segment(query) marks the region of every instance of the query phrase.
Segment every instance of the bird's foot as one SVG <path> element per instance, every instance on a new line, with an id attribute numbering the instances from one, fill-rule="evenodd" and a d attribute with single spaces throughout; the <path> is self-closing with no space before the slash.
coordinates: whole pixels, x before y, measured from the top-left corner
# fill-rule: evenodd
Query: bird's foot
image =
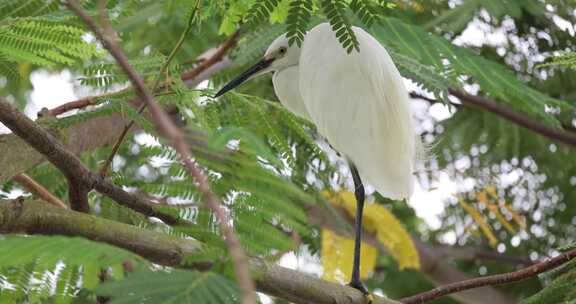
<path id="1" fill-rule="evenodd" d="M 358 290 L 363 293 L 364 296 L 367 304 L 371 304 L 373 302 L 374 298 L 372 294 L 371 294 L 363 283 L 362 281 L 358 280 L 356 281 L 351 281 L 349 284 L 348 282 L 348 286 L 352 287 Z"/>

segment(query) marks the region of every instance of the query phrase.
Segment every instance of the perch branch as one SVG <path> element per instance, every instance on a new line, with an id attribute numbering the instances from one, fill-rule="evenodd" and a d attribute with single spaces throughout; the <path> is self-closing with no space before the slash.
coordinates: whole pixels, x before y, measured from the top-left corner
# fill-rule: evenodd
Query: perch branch
<path id="1" fill-rule="evenodd" d="M 181 132 L 172 122 L 160 106 L 155 102 L 151 92 L 146 86 L 143 80 L 130 65 L 127 58 L 118 41 L 117 34 L 110 25 L 105 15 L 101 13 L 102 25 L 102 30 L 97 26 L 93 19 L 85 13 L 75 0 L 68 0 L 67 5 L 91 30 L 116 61 L 132 82 L 138 96 L 146 103 L 149 108 L 158 131 L 168 139 L 173 147 L 180 155 L 185 168 L 191 177 L 196 181 L 199 190 L 208 206 L 218 219 L 220 229 L 233 261 L 235 273 L 242 291 L 242 304 L 256 303 L 255 287 L 249 272 L 248 261 L 241 247 L 240 242 L 232 227 L 227 212 L 222 208 L 219 200 L 210 188 L 208 180 L 204 173 L 193 159 L 189 148 Z"/>
<path id="2" fill-rule="evenodd" d="M 196 253 L 201 249 L 202 244 L 194 240 L 180 238 L 155 231 L 142 229 L 122 223 L 68 210 L 59 209 L 33 200 L 15 201 L 0 201 L 0 233 L 18 233 L 73 236 L 82 237 L 95 241 L 107 243 L 133 252 L 156 264 L 187 269 L 196 269 L 205 270 L 209 265 L 192 265 L 184 263 L 186 257 Z M 331 304 L 335 303 L 344 304 L 353 304 L 364 303 L 364 297 L 361 292 L 353 288 L 325 281 L 307 274 L 285 268 L 253 257 L 249 262 L 250 270 L 256 273 L 257 287 L 259 291 L 272 296 L 280 297 L 298 304 Z M 373 304 L 400 304 L 397 302 L 379 297 L 375 297 Z"/>
<path id="3" fill-rule="evenodd" d="M 433 289 L 416 295 L 401 299 L 400 301 L 405 304 L 413 304 L 424 303 L 452 293 L 460 292 L 461 291 L 490 285 L 491 286 L 511 283 L 521 281 L 560 266 L 568 262 L 576 257 L 576 250 L 571 250 L 547 261 L 544 261 L 522 269 L 517 271 L 494 275 L 466 280 L 437 287 Z"/>

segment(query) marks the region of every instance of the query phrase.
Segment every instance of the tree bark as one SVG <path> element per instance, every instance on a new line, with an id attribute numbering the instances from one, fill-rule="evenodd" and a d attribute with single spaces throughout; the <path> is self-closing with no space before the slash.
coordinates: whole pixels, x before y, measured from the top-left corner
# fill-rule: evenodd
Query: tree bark
<path id="1" fill-rule="evenodd" d="M 185 257 L 197 253 L 202 246 L 200 242 L 189 239 L 182 239 L 158 232 L 142 229 L 122 223 L 105 219 L 79 212 L 57 208 L 35 200 L 16 200 L 12 201 L 0 201 L 0 233 L 18 233 L 50 235 L 76 236 L 113 245 L 131 251 L 156 264 L 185 269 L 198 269 L 205 270 L 207 265 L 191 265 L 183 263 Z M 257 258 L 251 258 L 250 263 L 250 268 L 256 280 L 258 290 L 269 295 L 280 297 L 295 303 L 312 304 L 345 304 L 364 303 L 364 295 L 354 288 L 325 281 L 307 274 L 285 268 Z M 375 297 L 373 304 L 400 304 L 397 302 L 379 297 Z"/>

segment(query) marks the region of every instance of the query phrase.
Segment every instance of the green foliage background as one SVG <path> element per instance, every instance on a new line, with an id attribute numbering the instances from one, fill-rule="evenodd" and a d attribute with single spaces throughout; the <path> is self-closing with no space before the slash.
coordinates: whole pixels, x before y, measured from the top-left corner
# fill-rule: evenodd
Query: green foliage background
<path id="1" fill-rule="evenodd" d="M 498 195 L 526 218 L 526 228 L 510 234 L 478 201 L 474 205 L 486 216 L 499 240 L 498 248 L 491 248 L 485 239 L 467 230 L 474 222 L 453 198 L 445 202 L 441 228 L 428 227 L 408 205 L 375 197 L 397 215 L 415 235 L 430 243 L 469 246 L 538 260 L 558 253 L 560 247 L 573 243 L 576 232 L 576 148 L 551 141 L 480 109 L 449 105 L 454 101 L 447 92 L 450 87 L 485 96 L 564 132 L 575 132 L 576 86 L 574 33 L 559 26 L 553 18 L 562 18 L 574 26 L 576 18 L 573 4 L 562 0 L 465 0 L 460 4 L 437 0 L 277 0 L 201 1 L 193 30 L 163 76 L 157 74 L 185 27 L 195 0 L 134 0 L 106 2 L 113 24 L 134 67 L 151 83 L 156 77 L 174 80 L 156 99 L 164 105 L 178 109 L 189 135 L 205 144 L 193 146 L 194 153 L 208 173 L 212 187 L 228 206 L 244 247 L 248 254 L 276 262 L 282 252 L 306 250 L 315 253 L 319 247 L 318 231 L 307 221 L 306 204 L 324 204 L 317 194 L 327 188 L 346 187 L 347 177 L 332 153 L 319 148 L 314 126 L 284 110 L 276 100 L 268 77 L 255 80 L 218 100 L 210 97 L 218 87 L 256 60 L 275 37 L 287 31 L 292 43 L 301 44 L 307 29 L 319 22 L 329 21 L 343 47 L 350 52 L 361 51 L 350 27 L 354 25 L 367 29 L 387 48 L 402 74 L 417 85 L 417 89 L 452 109 L 451 117 L 438 122 L 426 112 L 419 116 L 425 141 L 434 144 L 435 158 L 417 175 L 424 189 L 432 187 L 443 171 L 458 184 L 456 195 L 474 202 L 475 192 L 493 184 L 497 187 Z M 238 299 L 229 260 L 212 215 L 203 208 L 196 188 L 181 167 L 173 150 L 160 143 L 151 124 L 125 103 L 135 96 L 129 91 L 98 98 L 96 106 L 58 120 L 53 126 L 60 128 L 119 112 L 133 119 L 159 143 L 141 140 L 142 134 L 132 137 L 122 146 L 110 178 L 117 184 L 142 192 L 167 203 L 163 209 L 195 224 L 192 228 L 177 228 L 158 223 L 93 193 L 90 197 L 93 213 L 103 217 L 183 237 L 191 237 L 207 243 L 206 253 L 189 259 L 208 260 L 216 265 L 211 272 L 201 273 L 159 269 L 130 254 L 108 246 L 77 239 L 9 236 L 0 240 L 0 302 L 25 299 L 33 303 L 94 303 L 98 293 L 123 303 L 139 303 L 145 299 L 165 299 L 166 294 L 190 303 L 229 303 Z M 127 79 L 87 32 L 82 24 L 56 0 L 9 0 L 0 2 L 0 91 L 23 110 L 29 100 L 30 76 L 36 70 L 60 71 L 68 68 L 78 80 L 76 85 L 99 92 L 113 92 L 127 84 Z M 207 89 L 188 88 L 177 76 L 194 66 L 193 58 L 217 45 L 239 28 L 244 35 L 230 55 L 236 65 L 213 76 Z M 574 284 L 567 284 L 576 273 L 570 265 L 562 272 L 500 288 L 504 293 L 528 303 L 546 303 L 552 293 L 564 302 L 575 300 Z M 398 270 L 391 257 L 380 258 L 381 270 L 367 282 L 370 288 L 378 288 L 391 298 L 400 298 L 433 287 L 421 272 Z M 27 173 L 61 198 L 66 198 L 66 179 L 46 162 Z M 514 270 L 513 264 L 476 259 L 453 262 L 458 269 L 472 276 Z M 455 43 L 468 27 L 480 24 L 485 32 L 503 31 L 505 42 L 498 45 L 487 43 L 469 45 Z M 96 170 L 112 149 L 107 147 L 82 155 L 84 163 Z M 125 278 L 119 265 L 126 260 L 134 261 L 140 271 Z M 112 274 L 104 285 L 97 281 L 99 269 L 109 269 Z M 90 255 L 74 256 L 62 250 L 64 243 Z M 2 185 L 0 197 L 18 186 L 11 182 Z M 81 2 L 91 15 L 97 15 L 93 1 Z M 299 234 L 303 242 L 295 248 L 292 235 Z M 502 182 L 504 176 L 519 175 L 512 183 Z M 434 303 L 455 303 L 449 299 L 440 299 Z"/>

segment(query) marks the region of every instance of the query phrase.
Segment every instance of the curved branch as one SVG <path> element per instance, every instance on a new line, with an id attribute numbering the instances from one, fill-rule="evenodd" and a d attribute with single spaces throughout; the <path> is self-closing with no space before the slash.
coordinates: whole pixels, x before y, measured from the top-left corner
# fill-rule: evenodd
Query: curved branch
<path id="1" fill-rule="evenodd" d="M 19 137 L 39 152 L 63 173 L 71 183 L 75 183 L 82 188 L 83 193 L 95 189 L 114 200 L 118 203 L 148 216 L 156 217 L 161 219 L 168 224 L 176 224 L 181 222 L 179 219 L 171 215 L 160 212 L 155 207 L 146 200 L 134 194 L 128 193 L 121 188 L 103 179 L 98 175 L 93 173 L 81 162 L 79 158 L 70 151 L 52 134 L 27 117 L 8 103 L 4 98 L 0 97 L 0 121 L 10 129 Z M 73 193 L 70 198 L 75 200 L 77 195 Z M 72 202 L 70 206 L 74 206 Z"/>
<path id="2" fill-rule="evenodd" d="M 423 303 L 453 293 L 459 292 L 465 290 L 491 285 L 491 286 L 511 283 L 521 281 L 560 266 L 568 262 L 576 257 L 576 250 L 571 250 L 547 261 L 541 262 L 520 270 L 512 272 L 471 279 L 441 286 L 425 292 L 409 297 L 401 299 L 400 302 L 407 304 L 414 304 Z"/>
<path id="3" fill-rule="evenodd" d="M 182 73 L 181 80 L 186 81 L 197 78 L 199 75 L 218 62 L 222 61 L 227 52 L 235 46 L 240 36 L 240 32 L 236 31 L 208 58 L 199 63 L 196 67 L 189 71 Z"/>
<path id="4" fill-rule="evenodd" d="M 156 264 L 187 269 L 197 269 L 204 270 L 210 266 L 205 264 L 183 264 L 187 256 L 197 253 L 203 245 L 195 240 L 187 239 L 181 239 L 174 236 L 121 223 L 78 212 L 56 208 L 38 201 L 30 200 L 21 200 L 9 201 L 0 201 L 0 233 L 21 233 L 51 235 L 77 236 L 109 244 L 126 249 L 139 255 Z M 353 288 L 325 281 L 307 274 L 285 268 L 254 257 L 250 262 L 250 270 L 256 273 L 257 289 L 266 294 L 283 298 L 298 304 L 331 304 L 335 303 L 344 304 L 364 303 L 364 297 L 362 293 Z M 400 304 L 397 302 L 379 297 L 375 297 L 373 304 Z"/>

